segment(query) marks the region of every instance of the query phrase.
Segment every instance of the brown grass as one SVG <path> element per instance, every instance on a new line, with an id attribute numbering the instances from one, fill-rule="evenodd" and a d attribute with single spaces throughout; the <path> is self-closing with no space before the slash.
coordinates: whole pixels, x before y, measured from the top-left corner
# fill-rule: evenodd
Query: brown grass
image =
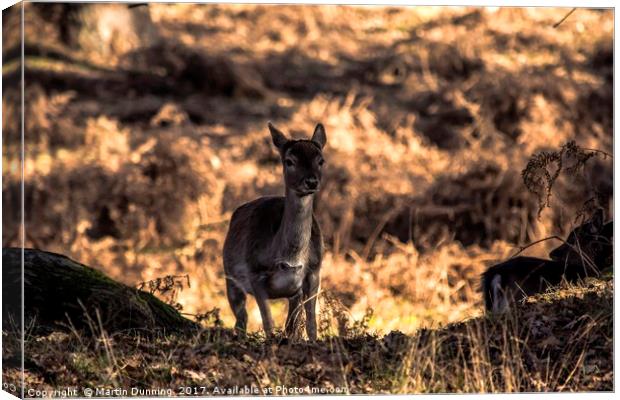
<path id="1" fill-rule="evenodd" d="M 94 322 L 90 332 L 55 333 L 42 337 L 26 337 L 26 351 L 29 355 L 25 387 L 51 391 L 56 387 L 75 386 L 112 390 L 116 388 L 169 391 L 178 395 L 189 386 L 198 391 L 190 394 L 224 394 L 218 391 L 245 388 L 267 394 L 301 393 L 368 393 L 451 393 L 567 391 L 580 390 L 611 390 L 613 379 L 611 363 L 613 320 L 613 289 L 610 281 L 591 281 L 579 287 L 567 287 L 532 298 L 517 310 L 503 316 L 475 318 L 440 329 L 424 329 L 410 336 L 395 331 L 383 337 L 367 334 L 365 327 L 353 326 L 335 336 L 326 334 L 318 343 L 293 342 L 280 338 L 268 343 L 254 335 L 244 338 L 235 337 L 231 330 L 211 327 L 187 334 L 146 336 L 108 333 Z M 5 369 L 5 378 L 13 382 L 17 369 Z M 10 352 L 17 344 L 4 340 Z"/>
<path id="2" fill-rule="evenodd" d="M 253 5 L 150 5 L 148 9 L 158 35 L 141 44 L 127 42 L 128 49 L 96 37 L 70 46 L 60 42 L 54 24 L 44 21 L 33 3 L 27 5 L 27 36 L 44 47 L 63 50 L 66 60 L 27 56 L 26 119 L 26 245 L 65 254 L 131 285 L 171 275 L 189 275 L 189 283 L 175 297 L 187 314 L 202 314 L 218 308 L 225 328 L 234 324 L 225 296 L 221 251 L 231 212 L 242 203 L 263 195 L 283 192 L 278 160 L 267 135 L 267 119 L 295 137 L 307 136 L 319 120 L 327 129 L 326 172 L 315 210 L 325 234 L 327 249 L 322 271 L 321 311 L 329 318 L 324 333 L 341 333 L 354 327 L 381 335 L 397 330 L 410 334 L 482 314 L 477 276 L 491 263 L 509 256 L 522 245 L 554 234 L 564 236 L 583 202 L 599 191 L 611 212 L 612 177 L 610 160 L 592 161 L 576 180 L 559 178 L 548 209 L 537 218 L 537 200 L 524 186 L 519 174 L 535 151 L 555 149 L 570 139 L 583 147 L 612 152 L 611 66 L 613 19 L 612 11 L 579 9 L 556 29 L 551 28 L 569 10 L 546 8 L 519 9 L 259 6 Z M 563 389 L 556 375 L 531 376 L 530 366 L 513 365 L 525 347 L 504 330 L 503 361 L 491 368 L 482 325 L 464 324 L 474 349 L 456 359 L 474 363 L 463 370 L 437 366 L 443 351 L 438 337 L 398 362 L 402 377 L 392 374 L 366 389 L 358 382 L 343 382 L 358 391 L 502 391 Z M 148 376 L 178 376 L 174 366 L 133 355 L 116 365 L 99 347 L 74 369 L 92 372 L 93 383 L 100 368 L 110 372 L 106 382 L 124 383 L 129 370 L 148 366 Z M 8 142 L 3 151 L 3 246 L 16 245 L 18 170 L 10 167 L 9 156 L 14 149 Z M 214 379 L 203 372 L 218 359 L 185 368 L 181 379 Z M 277 382 L 260 361 L 251 361 L 257 384 Z M 15 88 L 7 87 L 3 99 L 4 116 L 15 112 Z M 530 255 L 543 256 L 558 243 L 549 240 L 527 250 Z M 260 315 L 252 299 L 249 308 L 251 332 L 260 329 Z M 76 339 L 70 335 L 50 341 L 50 346 L 76 346 Z M 273 305 L 276 321 L 282 322 L 287 308 L 281 300 Z M 162 339 L 165 351 L 178 355 L 176 339 Z M 16 120 L 4 119 L 3 131 L 17 133 Z M 347 322 L 330 314 L 336 301 Z M 325 339 L 332 349 L 342 345 L 338 339 Z M 356 374 L 344 362 L 340 375 Z M 305 366 L 318 374 L 321 367 L 312 362 Z M 124 76 L 124 69 L 134 69 L 135 77 Z M 78 349 L 65 357 L 83 357 Z"/>

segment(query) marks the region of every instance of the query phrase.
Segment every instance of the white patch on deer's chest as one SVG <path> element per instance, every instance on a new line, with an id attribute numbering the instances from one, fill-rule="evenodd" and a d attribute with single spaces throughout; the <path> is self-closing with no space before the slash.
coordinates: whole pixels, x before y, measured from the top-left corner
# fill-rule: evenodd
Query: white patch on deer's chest
<path id="1" fill-rule="evenodd" d="M 270 277 L 268 283 L 270 293 L 275 296 L 288 297 L 292 296 L 299 292 L 302 286 L 305 267 L 301 266 L 299 267 L 294 267 L 276 270 Z"/>

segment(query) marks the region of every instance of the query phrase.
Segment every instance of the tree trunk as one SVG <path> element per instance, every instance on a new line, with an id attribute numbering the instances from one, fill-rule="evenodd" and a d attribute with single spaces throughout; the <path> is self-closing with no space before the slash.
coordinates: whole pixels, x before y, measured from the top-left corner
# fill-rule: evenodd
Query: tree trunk
<path id="1" fill-rule="evenodd" d="M 128 286 L 113 280 L 101 272 L 74 261 L 65 256 L 33 249 L 24 249 L 24 292 L 25 302 L 24 319 L 26 328 L 32 323 L 36 328 L 45 330 L 72 325 L 79 329 L 105 329 L 108 333 L 126 330 L 154 330 L 177 331 L 198 326 L 197 324 L 181 316 L 177 310 L 148 293 Z M 3 263 L 3 325 L 6 326 L 20 320 L 21 298 L 21 248 L 5 248 L 2 253 Z"/>

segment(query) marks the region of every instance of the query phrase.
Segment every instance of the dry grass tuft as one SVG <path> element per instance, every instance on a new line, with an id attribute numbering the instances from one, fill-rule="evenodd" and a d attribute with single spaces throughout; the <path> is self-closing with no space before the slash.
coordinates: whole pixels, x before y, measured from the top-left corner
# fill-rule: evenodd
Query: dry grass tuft
<path id="1" fill-rule="evenodd" d="M 94 321 L 89 336 L 76 331 L 26 338 L 27 367 L 26 382 L 28 387 L 47 388 L 53 385 L 72 385 L 75 381 L 86 387 L 136 387 L 177 391 L 178 387 L 197 386 L 200 394 L 217 394 L 218 388 L 248 387 L 263 391 L 300 388 L 302 394 L 321 389 L 327 393 L 462 393 L 536 391 L 611 390 L 613 379 L 611 364 L 613 317 L 613 290 L 611 281 L 591 281 L 576 287 L 567 287 L 528 299 L 521 307 L 506 315 L 475 318 L 439 329 L 424 329 L 410 336 L 394 331 L 383 337 L 368 334 L 363 321 L 336 336 L 329 334 L 317 343 L 293 342 L 284 339 L 268 342 L 254 335 L 243 338 L 236 337 L 231 330 L 214 327 L 187 334 L 145 336 L 107 333 Z M 18 346 L 5 335 L 6 360 Z M 5 372 L 5 379 L 12 379 L 17 370 L 10 365 Z"/>

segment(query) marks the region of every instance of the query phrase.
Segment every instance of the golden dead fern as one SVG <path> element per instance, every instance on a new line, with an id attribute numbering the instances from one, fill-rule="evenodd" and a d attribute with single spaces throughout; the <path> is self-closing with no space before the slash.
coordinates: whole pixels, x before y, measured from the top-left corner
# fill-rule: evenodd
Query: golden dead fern
<path id="1" fill-rule="evenodd" d="M 537 196 L 539 205 L 538 214 L 539 218 L 545 207 L 550 207 L 550 198 L 552 193 L 553 185 L 562 172 L 569 176 L 574 176 L 581 171 L 583 171 L 588 160 L 595 156 L 612 157 L 610 154 L 600 150 L 583 148 L 579 146 L 574 141 L 570 141 L 562 145 L 558 151 L 542 151 L 532 157 L 521 173 L 524 183 L 528 190 Z"/>

